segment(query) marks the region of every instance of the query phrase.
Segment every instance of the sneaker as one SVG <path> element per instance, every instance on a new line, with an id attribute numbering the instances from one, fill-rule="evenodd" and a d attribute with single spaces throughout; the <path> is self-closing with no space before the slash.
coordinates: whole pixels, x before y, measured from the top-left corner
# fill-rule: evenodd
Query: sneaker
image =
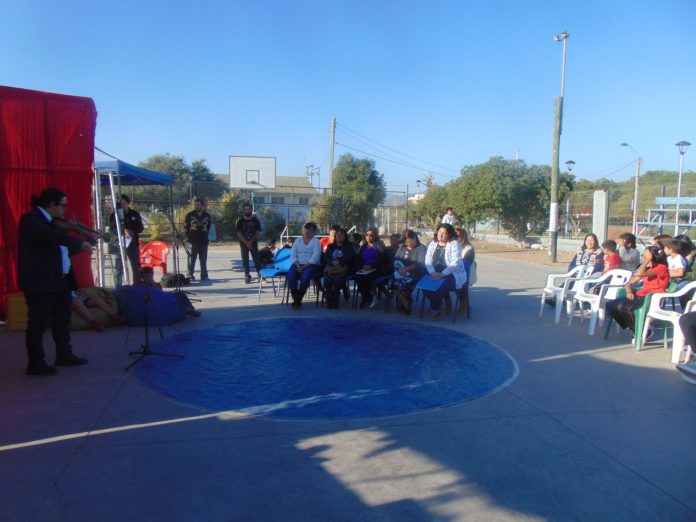
<path id="1" fill-rule="evenodd" d="M 79 357 L 71 353 L 56 356 L 55 366 L 79 366 L 88 364 L 88 359 Z"/>
<path id="2" fill-rule="evenodd" d="M 49 376 L 58 374 L 55 368 L 48 365 L 44 362 L 39 363 L 41 364 L 28 364 L 26 371 L 26 375 L 43 376 Z"/>
<path id="3" fill-rule="evenodd" d="M 373 296 L 371 301 L 369 305 L 369 308 L 373 308 L 377 306 L 378 303 L 378 299 Z"/>

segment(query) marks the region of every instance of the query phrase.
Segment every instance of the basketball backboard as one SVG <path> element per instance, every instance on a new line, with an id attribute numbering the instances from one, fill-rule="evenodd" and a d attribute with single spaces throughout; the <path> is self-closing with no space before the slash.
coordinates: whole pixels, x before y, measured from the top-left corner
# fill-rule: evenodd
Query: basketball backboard
<path id="1" fill-rule="evenodd" d="M 230 180 L 230 188 L 257 190 L 262 189 L 275 189 L 276 167 L 276 157 L 242 156 L 233 156 L 229 156 Z"/>

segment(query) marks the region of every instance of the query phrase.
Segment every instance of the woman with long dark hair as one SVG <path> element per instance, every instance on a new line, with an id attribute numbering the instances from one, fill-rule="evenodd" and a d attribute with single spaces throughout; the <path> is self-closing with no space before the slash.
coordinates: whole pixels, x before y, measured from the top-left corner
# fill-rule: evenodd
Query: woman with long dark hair
<path id="1" fill-rule="evenodd" d="M 583 265 L 587 265 L 593 268 L 592 273 L 601 273 L 603 269 L 603 250 L 600 245 L 597 237 L 594 233 L 590 233 L 585 236 L 582 248 L 576 255 L 569 267 L 569 271 L 576 266 Z"/>
<path id="2" fill-rule="evenodd" d="M 435 281 L 442 280 L 437 289 L 432 291 L 424 289 L 424 295 L 430 299 L 431 320 L 438 320 L 440 316 L 443 298 L 451 291 L 462 287 L 467 281 L 466 271 L 461 256 L 461 247 L 454 229 L 451 224 L 439 224 L 436 234 L 436 238 L 428 246 L 425 262 L 426 268 L 431 278 Z"/>
<path id="3" fill-rule="evenodd" d="M 390 272 L 389 266 L 390 264 L 388 253 L 384 245 L 380 239 L 377 229 L 373 227 L 369 227 L 365 234 L 365 239 L 360 249 L 357 259 L 357 270 L 355 274 L 355 278 L 361 298 L 360 308 L 371 307 L 376 304 L 376 298 L 371 294 L 372 286 L 372 282 L 379 277 L 386 275 Z"/>
<path id="4" fill-rule="evenodd" d="M 412 290 L 420 279 L 426 272 L 425 264 L 426 248 L 421 244 L 417 235 L 413 230 L 405 230 L 402 244 L 398 249 L 395 256 L 394 265 L 393 285 L 394 293 L 397 299 L 397 310 L 410 314 L 412 302 Z"/>
<path id="5" fill-rule="evenodd" d="M 352 274 L 354 270 L 354 264 L 355 253 L 353 247 L 347 240 L 347 234 L 345 228 L 339 228 L 335 233 L 333 240 L 327 247 L 323 255 L 325 270 L 324 268 L 323 285 L 328 309 L 339 308 L 339 298 L 340 292 L 345 284 L 346 278 Z"/>
<path id="6" fill-rule="evenodd" d="M 634 311 L 642 306 L 646 295 L 653 293 L 665 292 L 669 284 L 670 280 L 666 256 L 663 250 L 657 246 L 647 246 L 643 254 L 643 261 L 632 277 L 625 285 L 626 296 L 609 301 L 606 307 L 607 313 L 624 329 L 628 328 L 635 333 L 635 320 Z M 639 289 L 633 289 L 639 283 L 643 283 Z"/>

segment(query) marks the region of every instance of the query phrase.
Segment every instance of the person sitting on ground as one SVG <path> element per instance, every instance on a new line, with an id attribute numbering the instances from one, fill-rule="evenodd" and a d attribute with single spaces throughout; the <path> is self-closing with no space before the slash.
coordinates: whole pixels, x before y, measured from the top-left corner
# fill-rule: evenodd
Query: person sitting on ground
<path id="1" fill-rule="evenodd" d="M 426 268 L 431 278 L 435 281 L 443 280 L 435 291 L 424 290 L 424 295 L 430 299 L 431 320 L 438 320 L 442 312 L 442 303 L 444 296 L 454 289 L 459 290 L 467 281 L 466 270 L 461 255 L 461 247 L 453 226 L 445 223 L 439 225 L 436 234 L 436 239 L 428 245 L 425 262 Z"/>
<path id="2" fill-rule="evenodd" d="M 599 244 L 597 236 L 593 233 L 588 233 L 585 238 L 582 247 L 570 264 L 568 270 L 572 270 L 574 267 L 582 265 L 587 265 L 592 268 L 592 273 L 603 271 L 603 252 Z"/>
<path id="3" fill-rule="evenodd" d="M 365 240 L 360 249 L 357 259 L 355 278 L 361 298 L 360 308 L 375 307 L 377 300 L 372 294 L 372 284 L 377 278 L 382 277 L 391 273 L 391 269 L 389 257 L 386 249 L 375 227 L 369 227 L 365 234 Z"/>
<path id="4" fill-rule="evenodd" d="M 607 273 L 611 270 L 622 268 L 624 265 L 622 258 L 617 251 L 617 242 L 613 240 L 606 240 L 602 245 L 604 256 L 604 266 L 603 273 Z M 636 268 L 630 268 L 631 272 Z"/>
<path id="5" fill-rule="evenodd" d="M 667 256 L 667 263 L 671 280 L 680 280 L 685 276 L 688 264 L 685 258 L 680 253 L 682 245 L 678 239 L 665 239 L 663 243 L 664 250 Z"/>
<path id="6" fill-rule="evenodd" d="M 320 239 L 320 243 L 322 248 L 322 252 L 326 252 L 327 247 L 334 242 L 334 239 L 337 232 L 341 227 L 338 225 L 332 225 L 329 230 L 329 235 Z"/>
<path id="7" fill-rule="evenodd" d="M 339 296 L 342 288 L 344 287 L 346 280 L 353 272 L 355 264 L 355 254 L 353 248 L 347 241 L 346 229 L 339 228 L 335 233 L 332 243 L 329 244 L 323 255 L 325 268 L 324 270 L 323 285 L 328 309 L 335 309 L 339 308 Z"/>
<path id="8" fill-rule="evenodd" d="M 275 239 L 270 239 L 263 248 L 259 250 L 259 259 L 262 268 L 273 264 L 275 254 L 277 250 L 276 245 Z"/>
<path id="9" fill-rule="evenodd" d="M 78 290 L 72 293 L 71 308 L 87 321 L 88 321 L 92 329 L 98 332 L 104 331 L 104 324 L 97 320 L 88 308 L 97 308 L 105 312 L 110 319 L 116 323 L 123 323 L 124 317 L 118 314 L 117 310 L 113 308 L 105 301 L 101 298 L 96 296 L 86 296 Z"/>
<path id="10" fill-rule="evenodd" d="M 636 247 L 637 243 L 637 240 L 635 235 L 631 233 L 623 233 L 618 238 L 616 242 L 618 246 L 618 253 L 622 260 L 621 264 L 618 268 L 629 270 L 632 272 L 640 265 L 640 253 Z"/>
<path id="11" fill-rule="evenodd" d="M 306 222 L 303 227 L 303 236 L 294 241 L 291 254 L 291 258 L 292 264 L 287 274 L 287 281 L 293 301 L 292 306 L 295 310 L 301 307 L 301 302 L 313 278 L 321 270 L 321 245 L 319 241 L 315 236 L 317 225 L 312 222 Z"/>
<path id="12" fill-rule="evenodd" d="M 201 311 L 196 310 L 185 291 L 174 291 L 166 293 L 173 295 L 175 298 L 179 307 L 183 312 L 192 317 L 201 317 Z M 141 271 L 141 280 L 138 284 L 150 287 L 160 291 L 164 291 L 162 285 L 154 280 L 154 272 L 152 267 L 144 267 Z"/>
<path id="13" fill-rule="evenodd" d="M 646 295 L 666 291 L 670 280 L 666 256 L 663 250 L 654 244 L 644 250 L 642 263 L 633 276 L 625 285 L 626 295 L 608 302 L 606 306 L 606 312 L 624 329 L 628 328 L 635 333 L 635 320 L 634 311 L 642 306 Z M 634 284 L 643 283 L 639 290 L 634 290 Z M 649 337 L 652 332 L 647 332 Z"/>
<path id="14" fill-rule="evenodd" d="M 420 279 L 426 272 L 425 264 L 426 250 L 425 246 L 420 243 L 418 236 L 413 230 L 406 230 L 403 237 L 403 241 L 396 254 L 394 261 L 394 272 L 392 286 L 395 295 L 397 299 L 397 311 L 404 311 L 407 315 L 411 313 L 412 299 L 412 292 L 415 286 Z"/>

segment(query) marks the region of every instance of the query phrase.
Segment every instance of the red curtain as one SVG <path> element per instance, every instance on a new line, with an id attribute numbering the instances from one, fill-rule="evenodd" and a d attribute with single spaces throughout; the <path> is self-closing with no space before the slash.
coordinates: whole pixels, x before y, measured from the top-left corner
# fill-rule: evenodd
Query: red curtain
<path id="1" fill-rule="evenodd" d="M 92 99 L 0 86 L 0 192 L 5 200 L 0 206 L 0 317 L 5 318 L 7 309 L 7 293 L 17 292 L 17 234 L 19 218 L 30 209 L 30 198 L 48 187 L 57 187 L 68 195 L 67 217 L 92 226 L 91 200 L 93 179 L 92 168 L 94 153 L 94 140 L 97 112 Z M 72 258 L 79 287 L 93 285 L 90 255 L 83 253 Z"/>

